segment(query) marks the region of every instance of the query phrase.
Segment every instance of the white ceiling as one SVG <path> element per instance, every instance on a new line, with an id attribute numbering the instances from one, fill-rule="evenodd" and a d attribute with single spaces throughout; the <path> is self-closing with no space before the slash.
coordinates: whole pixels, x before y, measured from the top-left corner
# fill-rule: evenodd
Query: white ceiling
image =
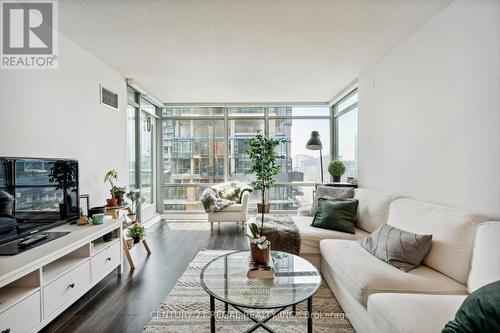
<path id="1" fill-rule="evenodd" d="M 358 76 L 363 69 L 376 61 L 398 43 L 446 6 L 451 0 L 203 0 L 194 1 L 96 0 L 84 1 L 60 0 L 60 28 L 62 33 L 114 68 L 125 77 L 130 78 L 165 102 L 296 102 L 327 101 Z"/>

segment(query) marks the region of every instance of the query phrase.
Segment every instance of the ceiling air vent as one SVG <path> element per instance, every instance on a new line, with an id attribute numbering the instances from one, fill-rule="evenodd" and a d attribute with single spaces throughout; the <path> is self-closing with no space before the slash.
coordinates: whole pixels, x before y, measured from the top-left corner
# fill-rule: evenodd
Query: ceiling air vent
<path id="1" fill-rule="evenodd" d="M 101 103 L 112 108 L 116 110 L 118 110 L 118 94 L 115 93 L 101 86 Z"/>

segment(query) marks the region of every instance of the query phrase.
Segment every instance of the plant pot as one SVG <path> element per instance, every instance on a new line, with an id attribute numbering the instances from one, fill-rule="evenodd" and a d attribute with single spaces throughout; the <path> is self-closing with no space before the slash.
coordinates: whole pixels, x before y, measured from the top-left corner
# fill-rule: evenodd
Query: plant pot
<path id="1" fill-rule="evenodd" d="M 133 244 L 134 244 L 134 240 L 130 238 L 131 239 L 126 239 L 126 244 L 129 249 L 132 248 Z"/>
<path id="2" fill-rule="evenodd" d="M 265 250 L 261 250 L 256 244 L 250 244 L 251 256 L 251 260 L 255 263 L 259 265 L 267 265 L 270 259 L 270 246 L 268 246 Z"/>
<path id="3" fill-rule="evenodd" d="M 141 238 L 139 237 L 133 237 L 133 243 L 135 244 L 139 243 Z"/>
<path id="4" fill-rule="evenodd" d="M 136 221 L 137 217 L 137 215 L 135 214 L 127 214 L 127 216 L 130 222 L 133 223 Z"/>
<path id="5" fill-rule="evenodd" d="M 257 203 L 257 207 L 258 213 L 269 213 L 270 209 L 270 204 L 268 203 L 264 204 L 260 203 Z"/>
<path id="6" fill-rule="evenodd" d="M 107 203 L 107 206 L 110 207 L 116 207 L 118 204 L 118 199 L 114 198 L 109 198 L 111 199 L 106 199 Z"/>
<path id="7" fill-rule="evenodd" d="M 333 176 L 333 181 L 336 182 L 340 182 L 341 180 L 341 176 Z"/>
<path id="8" fill-rule="evenodd" d="M 117 204 L 118 206 L 122 206 L 124 203 L 123 194 L 115 194 L 115 198 L 117 199 Z"/>

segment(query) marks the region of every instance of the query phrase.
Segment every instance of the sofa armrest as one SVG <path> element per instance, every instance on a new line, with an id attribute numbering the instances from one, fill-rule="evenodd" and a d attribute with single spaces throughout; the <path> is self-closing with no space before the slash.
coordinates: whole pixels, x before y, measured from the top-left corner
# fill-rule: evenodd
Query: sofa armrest
<path id="1" fill-rule="evenodd" d="M 250 196 L 250 192 L 248 191 L 244 191 L 246 192 L 243 192 L 241 199 L 242 211 L 247 211 L 248 209 L 249 200 Z"/>
<path id="2" fill-rule="evenodd" d="M 297 210 L 297 216 L 312 216 L 311 211 L 311 209 L 309 208 L 301 208 Z"/>

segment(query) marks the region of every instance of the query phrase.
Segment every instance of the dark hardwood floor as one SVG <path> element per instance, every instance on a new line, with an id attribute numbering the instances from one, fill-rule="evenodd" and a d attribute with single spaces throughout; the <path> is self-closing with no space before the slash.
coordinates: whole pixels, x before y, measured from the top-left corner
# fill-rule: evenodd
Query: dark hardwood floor
<path id="1" fill-rule="evenodd" d="M 220 223 L 220 229 L 214 226 L 215 231 L 211 232 L 208 227 L 208 223 L 197 222 L 189 223 L 161 221 L 147 231 L 147 239 L 152 251 L 148 257 L 142 245 L 136 246 L 131 250 L 135 265 L 135 270 L 130 270 L 127 261 L 124 262 L 124 272 L 120 277 L 113 272 L 41 331 L 44 332 L 59 332 L 63 333 L 72 332 L 142 332 L 144 327 L 149 321 L 151 311 L 158 309 L 160 303 L 174 286 L 177 280 L 185 270 L 188 265 L 200 249 L 222 249 L 227 250 L 248 248 L 247 241 L 242 229 L 234 223 Z"/>

